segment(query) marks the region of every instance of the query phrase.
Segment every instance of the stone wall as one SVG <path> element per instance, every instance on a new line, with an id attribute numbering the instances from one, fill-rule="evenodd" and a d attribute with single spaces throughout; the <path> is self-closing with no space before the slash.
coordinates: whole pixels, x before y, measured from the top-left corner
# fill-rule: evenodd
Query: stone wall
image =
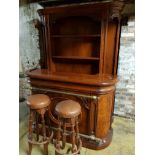
<path id="1" fill-rule="evenodd" d="M 130 17 L 127 26 L 122 26 L 121 40 L 120 45 L 120 52 L 119 56 L 118 73 L 119 81 L 117 85 L 115 103 L 115 109 L 114 113 L 117 115 L 125 117 L 134 117 L 134 63 L 134 17 Z M 36 3 L 35 3 L 28 5 L 25 3 L 20 3 L 19 14 L 19 25 L 20 34 L 19 39 L 20 61 L 20 72 L 23 73 L 27 70 L 30 69 L 35 68 L 40 66 L 38 64 L 40 56 L 39 51 L 38 37 L 38 33 L 37 29 L 34 28 L 33 19 L 39 19 L 37 12 L 37 9 L 42 8 Z M 23 88 L 30 86 L 27 82 L 27 78 L 21 77 L 20 80 L 20 98 L 26 98 L 28 94 L 32 93 L 28 90 Z"/>

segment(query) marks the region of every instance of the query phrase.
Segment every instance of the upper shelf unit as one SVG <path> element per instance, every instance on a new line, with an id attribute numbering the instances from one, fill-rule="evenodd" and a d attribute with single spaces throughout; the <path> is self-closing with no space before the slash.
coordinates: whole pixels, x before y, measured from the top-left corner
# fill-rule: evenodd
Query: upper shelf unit
<path id="1" fill-rule="evenodd" d="M 101 31 L 101 21 L 96 20 L 89 16 L 82 16 L 78 15 L 80 16 L 73 16 L 61 17 L 55 20 L 50 23 L 50 32 L 51 50 L 51 54 L 52 66 L 53 72 L 66 72 L 67 74 L 71 73 L 84 74 L 91 75 L 98 74 L 99 72 L 100 51 Z"/>

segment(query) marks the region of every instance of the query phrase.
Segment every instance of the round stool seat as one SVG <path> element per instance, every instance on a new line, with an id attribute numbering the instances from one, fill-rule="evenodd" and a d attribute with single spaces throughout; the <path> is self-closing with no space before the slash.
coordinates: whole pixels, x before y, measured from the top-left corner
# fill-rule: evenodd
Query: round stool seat
<path id="1" fill-rule="evenodd" d="M 56 114 L 60 116 L 60 117 L 69 118 L 78 116 L 81 112 L 81 107 L 79 103 L 72 100 L 65 100 L 60 102 L 56 105 L 55 110 Z"/>
<path id="2" fill-rule="evenodd" d="M 28 97 L 27 101 L 27 105 L 32 109 L 41 109 L 47 107 L 50 103 L 51 102 L 49 97 L 47 95 L 41 94 L 35 94 L 37 95 L 32 95 Z"/>

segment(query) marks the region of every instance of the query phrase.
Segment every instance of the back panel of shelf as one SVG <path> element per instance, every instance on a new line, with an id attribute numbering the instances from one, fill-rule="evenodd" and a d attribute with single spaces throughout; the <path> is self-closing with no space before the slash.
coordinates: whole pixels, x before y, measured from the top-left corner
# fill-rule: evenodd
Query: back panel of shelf
<path id="1" fill-rule="evenodd" d="M 62 37 L 64 38 L 53 38 L 51 39 L 53 43 L 53 51 L 52 55 L 55 56 L 71 56 L 88 57 L 99 57 L 100 43 L 100 38 L 83 38 L 85 37 L 77 38 L 72 38 L 68 37 L 66 38 Z"/>

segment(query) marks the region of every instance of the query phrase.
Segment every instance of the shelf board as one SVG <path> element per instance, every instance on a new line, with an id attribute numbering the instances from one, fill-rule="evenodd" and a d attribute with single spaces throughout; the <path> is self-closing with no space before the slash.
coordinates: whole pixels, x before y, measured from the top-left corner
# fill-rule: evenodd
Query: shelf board
<path id="1" fill-rule="evenodd" d="M 95 61 L 99 61 L 99 58 L 97 57 L 88 57 L 74 56 L 52 56 L 53 59 L 58 59 L 71 60 L 84 60 Z"/>
<path id="2" fill-rule="evenodd" d="M 73 35 L 51 35 L 51 37 L 56 38 L 74 38 L 87 37 L 99 37 L 102 35 L 98 34 L 84 34 L 78 35 L 80 34 L 76 35 L 77 34 Z"/>

